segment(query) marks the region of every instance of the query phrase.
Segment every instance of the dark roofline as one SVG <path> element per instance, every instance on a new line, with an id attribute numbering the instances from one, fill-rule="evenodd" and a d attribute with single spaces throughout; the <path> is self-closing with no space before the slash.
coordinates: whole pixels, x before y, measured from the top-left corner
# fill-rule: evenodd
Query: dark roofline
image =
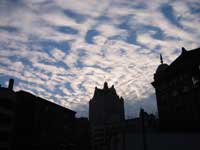
<path id="1" fill-rule="evenodd" d="M 0 90 L 4 90 L 13 92 L 14 94 L 14 91 L 6 87 L 0 87 Z"/>
<path id="2" fill-rule="evenodd" d="M 72 110 L 60 105 L 45 99 L 35 95 L 29 92 L 22 90 L 18 91 L 15 93 L 20 93 L 27 94 L 36 98 L 39 100 L 44 101 L 42 102 L 48 103 L 55 106 L 60 108 L 66 111 L 68 111 L 72 113 L 76 114 L 76 112 Z"/>
<path id="3" fill-rule="evenodd" d="M 98 91 L 111 90 L 115 90 L 115 88 L 113 84 L 111 87 L 108 87 L 108 83 L 106 82 L 104 82 L 104 87 L 101 89 L 97 87 L 95 87 L 95 90 Z"/>
<path id="4" fill-rule="evenodd" d="M 193 49 L 191 50 L 187 50 L 184 48 L 182 48 L 182 53 L 167 67 L 159 76 L 156 72 L 154 75 L 154 81 L 152 83 L 153 86 L 155 86 L 157 82 L 158 82 L 174 74 L 175 73 L 176 73 L 182 70 L 187 69 L 192 69 L 192 65 L 190 68 L 187 67 L 186 69 L 185 63 L 186 64 L 194 65 L 189 61 L 187 60 L 191 59 L 195 61 L 195 62 L 199 62 L 200 54 L 200 48 Z M 156 80 L 155 78 L 156 75 Z"/>
<path id="5" fill-rule="evenodd" d="M 108 87 L 108 86 L 107 82 L 104 82 L 104 87 L 101 89 L 97 87 L 95 87 L 94 93 L 91 99 L 90 100 L 90 101 L 94 99 L 96 95 L 100 94 L 101 93 L 108 92 L 112 92 L 110 93 L 116 94 L 117 98 L 118 96 L 120 100 L 124 101 L 123 97 L 121 96 L 120 98 L 119 95 L 117 93 L 115 88 L 113 84 L 111 87 Z"/>
<path id="6" fill-rule="evenodd" d="M 171 66 L 172 64 L 172 66 L 177 63 L 180 59 L 183 59 L 181 58 L 190 54 L 194 54 L 193 53 L 197 51 L 195 50 L 199 50 L 200 50 L 200 47 L 195 49 L 189 50 L 184 49 L 186 48 L 182 48 L 182 52 L 181 53 L 169 66 Z M 199 55 L 200 55 L 200 51 L 199 51 Z"/>

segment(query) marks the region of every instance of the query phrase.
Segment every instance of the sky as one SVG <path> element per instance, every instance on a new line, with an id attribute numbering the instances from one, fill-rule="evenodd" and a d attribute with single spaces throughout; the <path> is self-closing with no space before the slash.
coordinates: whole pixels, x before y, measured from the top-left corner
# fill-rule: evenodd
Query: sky
<path id="1" fill-rule="evenodd" d="M 150 113 L 157 113 L 156 104 L 155 91 L 151 84 L 156 69 L 160 63 L 159 56 L 161 53 L 165 63 L 170 64 L 174 59 L 180 55 L 182 46 L 189 50 L 200 47 L 200 0 L 105 0 L 0 0 L 0 85 L 7 87 L 9 78 L 14 78 L 15 82 L 14 91 L 25 90 L 53 102 L 73 110 L 77 112 L 77 116 L 87 117 L 88 113 L 88 103 L 94 93 L 95 86 L 102 88 L 105 81 L 107 81 L 109 86 L 114 85 L 119 96 L 123 96 L 125 103 L 125 112 L 127 118 L 132 118 L 137 116 L 141 107 Z"/>

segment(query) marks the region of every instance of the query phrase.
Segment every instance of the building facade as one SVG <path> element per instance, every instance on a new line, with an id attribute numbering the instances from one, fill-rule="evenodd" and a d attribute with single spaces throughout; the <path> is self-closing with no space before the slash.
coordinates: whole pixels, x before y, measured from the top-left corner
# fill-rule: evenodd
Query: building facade
<path id="1" fill-rule="evenodd" d="M 159 119 L 160 126 L 162 130 L 171 131 L 192 131 L 192 130 L 196 131 L 200 129 L 200 70 L 200 48 L 195 49 L 188 51 L 182 48 L 182 52 L 180 56 L 173 61 L 170 65 L 164 64 L 161 55 L 161 63 L 158 67 L 154 76 L 154 80 L 152 84 L 154 86 L 156 93 L 157 104 Z"/>
<path id="2" fill-rule="evenodd" d="M 105 81 L 104 86 L 104 88 L 99 90 L 96 86 L 93 98 L 90 100 L 89 105 L 89 116 L 91 136 L 91 146 L 92 150 L 98 150 L 123 149 L 123 138 L 122 131 L 125 118 L 124 113 L 124 102 L 123 98 L 118 96 L 114 87 L 109 88 L 107 83 Z M 116 144 L 111 144 L 114 143 Z"/>

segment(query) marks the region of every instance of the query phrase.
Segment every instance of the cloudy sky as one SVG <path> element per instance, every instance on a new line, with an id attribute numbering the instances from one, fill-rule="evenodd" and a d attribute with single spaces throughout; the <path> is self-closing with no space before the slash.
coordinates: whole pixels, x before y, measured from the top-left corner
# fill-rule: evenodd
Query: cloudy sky
<path id="1" fill-rule="evenodd" d="M 88 101 L 92 98 L 95 86 L 102 88 L 104 81 L 107 81 L 110 86 L 114 84 L 118 94 L 124 97 L 125 101 L 126 117 L 135 117 L 138 113 L 139 108 L 143 107 L 149 112 L 156 112 L 156 103 L 154 90 L 150 83 L 153 81 L 153 75 L 159 63 L 159 54 L 162 53 L 165 63 L 170 63 L 179 55 L 182 46 L 189 50 L 200 46 L 200 4 L 199 0 L 115 0 L 14 0 L 0 0 L 0 85 L 7 86 L 9 78 L 15 78 L 15 86 L 14 90 L 25 90 L 40 96 L 61 105 L 74 110 L 78 112 L 77 116 L 87 116 L 88 112 Z"/>

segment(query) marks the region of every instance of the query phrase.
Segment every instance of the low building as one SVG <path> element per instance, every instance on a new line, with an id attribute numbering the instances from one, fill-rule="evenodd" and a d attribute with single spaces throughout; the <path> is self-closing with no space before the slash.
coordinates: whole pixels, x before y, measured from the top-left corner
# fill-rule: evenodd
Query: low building
<path id="1" fill-rule="evenodd" d="M 24 91 L 16 92 L 17 98 L 20 102 L 18 104 L 17 110 L 16 143 L 16 147 L 21 147 L 28 148 L 31 144 L 34 149 L 50 149 L 54 150 L 71 149 L 75 149 L 74 131 L 75 117 L 75 112 L 68 109 L 46 100 L 36 96 Z"/>
<path id="2" fill-rule="evenodd" d="M 51 150 L 73 150 L 77 149 L 77 145 L 75 130 L 76 130 L 75 125 L 75 112 L 69 109 L 63 107 L 39 97 L 32 94 L 24 91 L 20 91 L 16 92 L 12 91 L 12 86 L 13 80 L 10 81 L 9 88 L 0 88 L 0 113 L 1 117 L 0 124 L 0 129 L 1 135 L 0 142 L 1 142 L 0 146 L 6 148 L 4 149 L 13 150 L 25 149 L 34 150 L 42 150 L 46 149 Z"/>

